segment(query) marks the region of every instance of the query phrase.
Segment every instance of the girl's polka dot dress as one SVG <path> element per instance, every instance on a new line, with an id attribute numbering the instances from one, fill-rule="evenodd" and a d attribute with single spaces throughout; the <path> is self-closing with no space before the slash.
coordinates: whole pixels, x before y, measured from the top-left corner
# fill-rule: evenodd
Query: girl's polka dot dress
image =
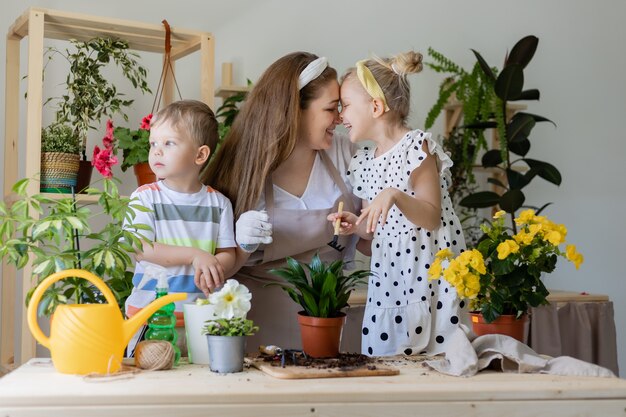
<path id="1" fill-rule="evenodd" d="M 442 202 L 441 223 L 438 229 L 431 231 L 415 226 L 395 206 L 390 209 L 387 220 L 383 226 L 378 222 L 372 243 L 371 268 L 374 274 L 369 280 L 367 301 L 362 329 L 362 353 L 373 356 L 406 355 L 425 353 L 434 354 L 446 351 L 449 337 L 460 321 L 466 322 L 465 303 L 456 297 L 456 291 L 444 280 L 428 282 L 428 270 L 437 251 L 447 247 L 457 254 L 466 249 L 460 222 L 454 212 L 447 190 L 449 182 L 449 172 L 452 162 L 439 145 L 432 139 L 430 133 L 415 130 L 408 133 L 385 154 L 375 157 L 373 148 L 365 148 L 358 151 L 351 161 L 348 173 L 355 195 L 370 202 L 385 188 L 394 187 L 410 195 L 415 195 L 409 185 L 410 174 L 428 157 L 438 157 Z M 429 152 L 424 152 L 423 147 L 425 141 Z"/>

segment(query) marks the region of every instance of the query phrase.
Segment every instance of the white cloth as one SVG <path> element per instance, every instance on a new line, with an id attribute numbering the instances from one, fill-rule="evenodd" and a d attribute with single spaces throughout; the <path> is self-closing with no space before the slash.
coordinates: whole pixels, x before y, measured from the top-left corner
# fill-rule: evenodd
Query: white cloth
<path id="1" fill-rule="evenodd" d="M 333 206 L 342 193 L 323 163 L 319 155 L 317 155 L 311 172 L 307 186 L 302 196 L 298 197 L 284 190 L 276 185 L 273 185 L 275 207 L 287 209 L 325 209 Z M 348 189 L 352 189 L 346 174 L 350 160 L 357 147 L 353 144 L 345 134 L 335 132 L 331 148 L 325 151 L 341 175 Z M 260 249 L 251 255 L 245 265 L 256 265 L 263 259 L 263 244 Z M 260 211 L 265 210 L 265 196 L 262 192 L 257 206 L 254 210 Z M 352 250 L 344 255 L 344 259 L 348 260 L 354 258 L 354 245 L 350 245 Z M 361 208 L 360 198 L 354 197 L 354 203 L 355 207 Z"/>
<path id="2" fill-rule="evenodd" d="M 449 170 L 452 162 L 437 143 L 432 139 L 430 133 L 415 130 L 409 132 L 384 154 L 375 157 L 375 149 L 368 148 L 358 151 L 351 161 L 348 174 L 356 195 L 370 202 L 385 188 L 394 187 L 411 196 L 416 195 L 409 183 L 410 174 L 427 158 L 436 157 L 439 168 L 441 193 L 441 223 L 436 230 L 431 231 L 418 227 L 407 219 L 396 206 L 390 209 L 386 223 L 377 225 L 372 245 L 371 269 L 374 273 L 369 282 L 367 300 L 363 324 L 362 353 L 375 356 L 387 356 L 399 354 L 441 353 L 446 350 L 450 342 L 448 338 L 459 324 L 467 321 L 464 301 L 459 300 L 453 287 L 443 280 L 428 282 L 428 270 L 437 252 L 446 247 L 457 254 L 466 248 L 460 222 L 455 214 L 447 191 Z"/>
<path id="3" fill-rule="evenodd" d="M 497 334 L 490 334 L 477 337 L 471 343 L 462 328 L 457 328 L 450 338 L 452 342 L 445 354 L 445 359 L 426 361 L 425 365 L 441 373 L 454 376 L 471 376 L 488 367 L 497 369 L 503 372 L 524 373 L 539 373 L 556 375 L 575 376 L 616 377 L 614 373 L 605 368 L 570 357 L 566 356 L 551 358 L 539 355 L 528 346 L 511 337 Z"/>

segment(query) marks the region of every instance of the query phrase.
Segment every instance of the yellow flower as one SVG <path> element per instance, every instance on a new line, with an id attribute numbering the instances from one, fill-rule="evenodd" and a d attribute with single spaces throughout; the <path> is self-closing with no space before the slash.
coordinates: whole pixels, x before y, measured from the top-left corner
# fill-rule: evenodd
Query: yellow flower
<path id="1" fill-rule="evenodd" d="M 513 238 L 518 244 L 529 245 L 532 241 L 534 237 L 533 234 L 531 234 L 523 230 L 514 235 Z"/>
<path id="2" fill-rule="evenodd" d="M 503 210 L 499 210 L 501 211 L 496 212 L 493 217 L 495 219 L 499 219 L 505 215 L 507 213 Z"/>
<path id="3" fill-rule="evenodd" d="M 543 237 L 544 240 L 550 242 L 552 245 L 557 246 L 564 240 L 559 232 L 555 230 L 552 230 L 545 234 Z"/>
<path id="4" fill-rule="evenodd" d="M 440 258 L 436 258 L 432 263 L 428 271 L 428 278 L 429 280 L 433 280 L 437 279 L 441 276 L 442 272 L 442 267 Z"/>
<path id="5" fill-rule="evenodd" d="M 482 255 L 479 250 L 473 249 L 470 252 L 471 256 L 469 261 L 469 265 L 477 272 L 480 274 L 485 274 L 486 272 L 486 268 L 484 263 L 484 259 Z"/>
<path id="6" fill-rule="evenodd" d="M 519 250 L 519 246 L 514 240 L 508 239 L 507 240 L 499 244 L 497 248 L 498 255 L 498 259 L 502 260 L 507 258 L 509 254 L 513 253 L 517 253 Z"/>
<path id="7" fill-rule="evenodd" d="M 451 259 L 454 257 L 454 253 L 448 248 L 444 248 L 437 252 L 436 257 L 438 259 Z"/>
<path id="8" fill-rule="evenodd" d="M 480 277 L 474 274 L 467 274 L 464 278 L 464 296 L 471 299 L 475 298 L 478 294 L 480 290 Z"/>
<path id="9" fill-rule="evenodd" d="M 576 250 L 576 246 L 571 244 L 566 246 L 566 258 L 570 261 L 575 265 L 576 269 L 579 269 L 580 265 L 584 262 L 584 258 L 582 254 L 578 253 Z"/>
<path id="10" fill-rule="evenodd" d="M 515 219 L 515 223 L 518 225 L 525 224 L 529 224 L 534 220 L 535 216 L 535 211 L 531 209 L 528 209 L 521 212 L 518 218 Z"/>

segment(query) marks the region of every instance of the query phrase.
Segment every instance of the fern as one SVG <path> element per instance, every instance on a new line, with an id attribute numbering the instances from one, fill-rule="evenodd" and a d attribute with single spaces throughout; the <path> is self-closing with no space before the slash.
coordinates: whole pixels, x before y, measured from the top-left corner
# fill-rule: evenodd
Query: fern
<path id="1" fill-rule="evenodd" d="M 449 83 L 445 80 L 440 87 L 439 93 L 439 97 L 437 101 L 429 111 L 427 117 L 425 121 L 425 128 L 426 130 L 430 129 L 448 101 L 451 95 L 456 91 L 457 87 L 457 83 Z"/>

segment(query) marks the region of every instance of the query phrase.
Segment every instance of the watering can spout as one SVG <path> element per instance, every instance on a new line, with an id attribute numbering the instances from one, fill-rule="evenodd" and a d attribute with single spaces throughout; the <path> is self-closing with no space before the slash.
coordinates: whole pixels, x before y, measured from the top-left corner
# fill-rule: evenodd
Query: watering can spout
<path id="1" fill-rule="evenodd" d="M 172 293 L 156 299 L 150 304 L 143 308 L 132 317 L 125 321 L 123 325 L 123 337 L 124 345 L 127 345 L 132 337 L 143 323 L 147 321 L 149 317 L 159 309 L 168 304 L 177 301 L 182 301 L 187 299 L 187 293 Z"/>

